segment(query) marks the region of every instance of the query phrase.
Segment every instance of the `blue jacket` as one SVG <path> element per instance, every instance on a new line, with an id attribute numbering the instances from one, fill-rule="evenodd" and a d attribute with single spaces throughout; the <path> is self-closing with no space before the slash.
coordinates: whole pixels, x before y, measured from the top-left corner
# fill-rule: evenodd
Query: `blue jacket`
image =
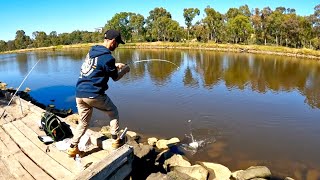
<path id="1" fill-rule="evenodd" d="M 105 47 L 100 45 L 96 45 L 91 48 L 84 61 L 81 67 L 80 76 L 77 82 L 76 87 L 76 97 L 83 98 L 94 98 L 99 95 L 103 95 L 108 88 L 108 84 L 109 77 L 115 80 L 118 76 L 118 72 L 115 64 L 115 60 L 111 54 L 110 50 Z"/>

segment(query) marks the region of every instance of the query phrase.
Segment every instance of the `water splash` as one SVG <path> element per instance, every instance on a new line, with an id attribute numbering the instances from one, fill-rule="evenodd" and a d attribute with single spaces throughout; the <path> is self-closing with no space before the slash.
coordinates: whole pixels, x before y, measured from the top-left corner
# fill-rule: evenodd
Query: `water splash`
<path id="1" fill-rule="evenodd" d="M 212 134 L 208 131 L 204 134 L 203 133 L 195 134 L 194 133 L 201 130 L 198 129 L 198 130 L 192 128 L 192 121 L 190 120 L 187 121 L 189 128 L 190 134 L 185 134 L 186 139 L 183 141 L 186 143 L 182 143 L 181 146 L 183 149 L 192 154 L 192 155 L 196 153 L 207 145 L 215 142 L 216 140 Z M 196 134 L 196 138 L 195 136 Z"/>

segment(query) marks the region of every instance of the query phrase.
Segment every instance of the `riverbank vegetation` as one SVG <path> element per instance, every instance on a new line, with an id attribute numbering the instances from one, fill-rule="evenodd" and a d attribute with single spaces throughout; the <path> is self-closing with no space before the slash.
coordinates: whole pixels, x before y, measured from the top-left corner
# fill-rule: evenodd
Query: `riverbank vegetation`
<path id="1" fill-rule="evenodd" d="M 312 56 L 318 56 L 320 47 L 320 4 L 314 8 L 314 13 L 307 16 L 301 16 L 297 14 L 295 9 L 283 7 L 278 7 L 273 10 L 267 6 L 262 9 L 256 8 L 250 9 L 246 4 L 237 8 L 231 8 L 224 14 L 217 11 L 212 7 L 208 6 L 203 10 L 204 14 L 203 18 L 195 22 L 196 17 L 200 15 L 200 10 L 197 8 L 185 8 L 182 13 L 185 19 L 185 28 L 171 17 L 171 13 L 162 7 L 157 7 L 150 11 L 146 18 L 140 14 L 129 12 L 120 12 L 115 14 L 106 24 L 99 28 L 94 32 L 82 31 L 76 30 L 70 33 L 65 33 L 59 34 L 54 30 L 48 35 L 42 31 L 33 32 L 31 37 L 25 34 L 24 30 L 17 30 L 15 39 L 6 42 L 0 39 L 0 52 L 5 52 L 15 50 L 46 47 L 54 46 L 56 48 L 61 48 L 65 45 L 84 44 L 96 43 L 103 39 L 103 32 L 107 29 L 111 28 L 120 30 L 127 45 L 123 47 L 142 46 L 148 46 L 153 45 L 165 47 L 215 48 L 226 49 L 236 49 L 242 51 L 266 51 L 300 54 L 307 54 L 311 53 Z"/>

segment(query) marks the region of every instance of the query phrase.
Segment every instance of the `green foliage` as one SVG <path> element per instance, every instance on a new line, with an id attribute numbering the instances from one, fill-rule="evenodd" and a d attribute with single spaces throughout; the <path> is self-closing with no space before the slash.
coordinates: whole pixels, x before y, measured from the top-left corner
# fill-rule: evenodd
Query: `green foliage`
<path id="1" fill-rule="evenodd" d="M 253 31 L 253 29 L 248 18 L 249 17 L 247 17 L 243 15 L 237 15 L 237 16 L 229 20 L 228 24 L 227 25 L 227 31 L 228 31 L 231 38 L 230 40 L 234 42 L 234 43 L 243 42 L 248 43 L 248 39 Z"/>
<path id="2" fill-rule="evenodd" d="M 270 7 L 258 8 L 253 8 L 251 12 L 247 4 L 236 8 L 230 8 L 224 15 L 209 6 L 204 9 L 205 16 L 200 20 L 192 24 L 193 19 L 200 14 L 199 8 L 186 8 L 182 11 L 187 28 L 185 29 L 176 21 L 172 19 L 171 13 L 161 7 L 157 7 L 150 11 L 148 18 L 132 12 L 124 12 L 116 13 L 103 27 L 102 32 L 92 32 L 76 30 L 70 33 L 63 33 L 59 34 L 55 31 L 51 31 L 49 35 L 42 31 L 36 31 L 32 33 L 32 38 L 26 35 L 23 30 L 17 30 L 15 39 L 7 42 L 0 40 L 0 52 L 21 49 L 53 46 L 78 44 L 85 43 L 101 42 L 103 39 L 103 32 L 107 29 L 115 29 L 120 30 L 123 38 L 127 42 L 163 41 L 180 42 L 186 42 L 186 38 L 208 43 L 212 42 L 216 43 L 255 44 L 260 45 L 260 44 L 276 46 L 282 46 L 300 48 L 305 48 L 320 49 L 320 4 L 314 7 L 314 13 L 307 16 L 300 16 L 296 14 L 296 10 L 292 8 L 280 7 L 276 7 L 274 11 Z M 205 44 L 200 45 L 205 47 Z"/>

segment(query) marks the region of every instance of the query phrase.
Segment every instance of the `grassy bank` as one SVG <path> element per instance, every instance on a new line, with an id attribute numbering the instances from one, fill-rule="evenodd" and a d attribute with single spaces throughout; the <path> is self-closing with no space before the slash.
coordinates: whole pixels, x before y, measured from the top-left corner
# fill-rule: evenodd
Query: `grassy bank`
<path id="1" fill-rule="evenodd" d="M 127 43 L 124 45 L 120 45 L 119 48 L 128 48 L 157 49 L 155 48 L 164 49 L 169 49 L 167 48 L 176 49 L 194 49 L 211 50 L 220 51 L 239 52 L 243 52 L 265 54 L 272 54 L 289 56 L 309 58 L 320 59 L 320 50 L 313 50 L 304 48 L 300 49 L 291 48 L 279 46 L 250 45 L 228 44 L 205 43 L 195 42 L 186 43 L 178 42 L 144 42 L 142 43 Z M 2 52 L 2 54 L 32 51 L 45 50 L 57 50 L 77 48 L 87 48 L 97 43 L 88 43 L 84 44 L 64 45 L 46 47 L 25 49 L 12 51 Z"/>

